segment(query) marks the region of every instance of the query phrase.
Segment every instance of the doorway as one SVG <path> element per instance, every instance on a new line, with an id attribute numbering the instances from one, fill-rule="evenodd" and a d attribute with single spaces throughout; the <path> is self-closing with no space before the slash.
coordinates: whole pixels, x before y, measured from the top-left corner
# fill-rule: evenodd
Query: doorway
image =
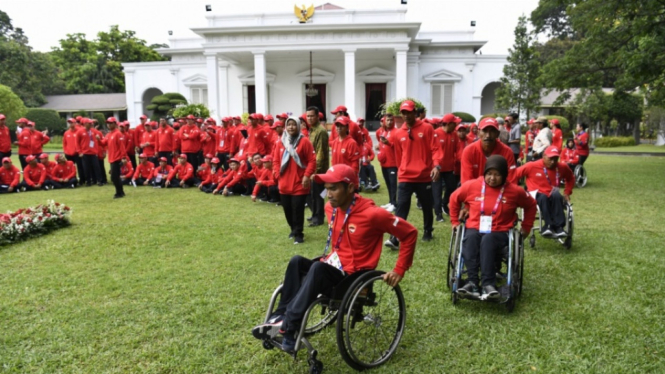
<path id="1" fill-rule="evenodd" d="M 326 104 L 326 84 L 313 84 L 314 88 L 318 90 L 318 94 L 314 96 L 310 97 L 306 95 L 305 106 L 305 111 L 309 106 L 314 106 L 318 108 L 319 112 L 323 114 L 323 121 L 325 124 L 327 117 Z M 309 84 L 305 84 L 305 93 L 307 88 Z"/>
<path id="2" fill-rule="evenodd" d="M 381 107 L 386 101 L 386 83 L 366 83 L 366 102 L 365 127 L 369 130 L 377 130 L 380 126 L 380 117 Z"/>

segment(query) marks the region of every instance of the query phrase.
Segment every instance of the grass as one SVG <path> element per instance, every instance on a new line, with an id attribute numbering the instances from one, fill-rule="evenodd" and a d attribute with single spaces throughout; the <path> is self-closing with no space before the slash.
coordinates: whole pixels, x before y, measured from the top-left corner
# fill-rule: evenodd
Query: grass
<path id="1" fill-rule="evenodd" d="M 642 144 L 634 146 L 629 146 L 613 147 L 601 148 L 597 147 L 594 152 L 634 152 L 657 153 L 665 153 L 665 146 L 659 146 L 651 144 Z"/>
<path id="2" fill-rule="evenodd" d="M 294 255 L 316 256 L 322 252 L 328 228 L 306 229 L 305 245 L 293 246 L 280 208 L 240 197 L 215 197 L 192 190 L 127 189 L 127 198 L 112 201 L 113 188 L 107 186 L 0 196 L 0 212 L 30 206 L 52 198 L 73 207 L 73 226 L 39 238 L 0 249 L 0 372 L 15 373 L 293 373 L 305 373 L 309 369 L 302 353 L 296 362 L 278 351 L 265 351 L 249 332 L 263 317 L 271 293 L 281 279 L 288 259 Z M 661 373 L 665 371 L 664 281 L 665 259 L 662 223 L 665 219 L 662 182 L 665 158 L 591 157 L 587 162 L 589 185 L 573 194 L 576 217 L 576 235 L 572 251 L 538 237 L 537 250 L 526 249 L 524 290 L 513 314 L 507 314 L 503 306 L 465 301 L 453 307 L 444 280 L 450 223 L 436 223 L 435 240 L 430 243 L 419 242 L 413 266 L 401 284 L 407 303 L 407 329 L 396 355 L 375 373 L 503 373 L 526 372 L 567 373 Z M 337 352 L 334 329 L 327 329 L 312 339 L 327 372 L 352 372 Z M 396 253 L 384 250 L 380 268 L 391 269 L 396 259 Z M 387 202 L 385 186 L 376 194 L 369 194 L 379 205 Z M 409 218 L 422 230 L 422 214 L 414 208 Z"/>

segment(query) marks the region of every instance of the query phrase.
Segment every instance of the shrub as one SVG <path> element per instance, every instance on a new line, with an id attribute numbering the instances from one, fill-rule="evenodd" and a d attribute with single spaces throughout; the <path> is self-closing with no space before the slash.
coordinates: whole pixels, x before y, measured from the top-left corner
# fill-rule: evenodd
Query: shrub
<path id="1" fill-rule="evenodd" d="M 636 145 L 634 137 L 601 137 L 603 138 L 597 138 L 594 142 L 594 146 L 602 148 L 609 147 L 632 146 Z"/>
<path id="2" fill-rule="evenodd" d="M 565 132 L 570 129 L 570 125 L 568 119 L 564 117 L 560 116 L 552 115 L 548 115 L 550 116 L 544 116 L 548 119 L 548 125 L 552 119 L 557 119 L 559 122 L 561 126 L 562 131 Z"/>
<path id="3" fill-rule="evenodd" d="M 208 108 L 203 104 L 191 104 L 187 105 L 180 106 L 174 109 L 172 114 L 174 118 L 181 118 L 191 114 L 192 115 L 203 118 L 206 118 L 210 116 L 210 112 Z"/>
<path id="4" fill-rule="evenodd" d="M 155 121 L 163 117 L 167 117 L 173 113 L 177 106 L 182 105 L 186 105 L 187 101 L 184 96 L 178 93 L 167 93 L 160 95 L 156 96 L 151 100 L 151 104 L 145 108 L 154 112 L 153 113 L 150 118 Z"/>
<path id="5" fill-rule="evenodd" d="M 248 122 L 249 117 L 249 113 L 243 113 L 241 117 L 241 121 L 243 124 L 247 124 Z"/>
<path id="6" fill-rule="evenodd" d="M 406 100 L 412 100 L 415 104 L 417 109 L 426 107 L 418 100 L 413 98 L 406 97 L 408 98 L 404 98 L 383 104 L 381 107 L 381 115 L 387 114 L 391 114 L 394 116 L 401 116 L 399 108 L 402 102 Z"/>
<path id="7" fill-rule="evenodd" d="M 482 115 L 480 119 L 481 120 L 488 117 L 495 118 L 499 117 L 504 118 L 510 114 L 508 113 L 487 113 L 489 114 Z"/>
<path id="8" fill-rule="evenodd" d="M 55 110 L 49 109 L 30 108 L 25 115 L 26 118 L 35 123 L 35 129 L 42 131 L 48 129 L 51 134 L 62 134 L 67 128 L 66 120 L 61 118 Z"/>
<path id="9" fill-rule="evenodd" d="M 0 113 L 4 114 L 7 118 L 6 123 L 12 134 L 16 128 L 15 120 L 24 116 L 27 110 L 23 102 L 18 95 L 17 95 L 7 86 L 0 84 Z"/>
<path id="10" fill-rule="evenodd" d="M 476 118 L 472 115 L 468 113 L 464 112 L 453 112 L 452 114 L 456 116 L 461 118 L 463 123 L 471 123 L 476 122 Z"/>
<path id="11" fill-rule="evenodd" d="M 104 127 L 106 122 L 106 118 L 104 114 L 100 112 L 94 112 L 92 118 L 93 119 L 97 120 L 97 121 L 100 126 L 100 127 Z"/>

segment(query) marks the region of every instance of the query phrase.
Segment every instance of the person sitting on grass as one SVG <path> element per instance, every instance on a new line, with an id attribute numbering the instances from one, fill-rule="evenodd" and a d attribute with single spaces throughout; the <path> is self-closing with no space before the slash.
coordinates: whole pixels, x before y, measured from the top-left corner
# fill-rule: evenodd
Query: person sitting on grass
<path id="1" fill-rule="evenodd" d="M 76 177 L 77 173 L 77 167 L 73 161 L 67 160 L 66 155 L 62 154 L 58 154 L 55 158 L 57 164 L 53 170 L 53 184 L 55 188 L 74 188 L 77 186 L 78 182 Z"/>
<path id="2" fill-rule="evenodd" d="M 539 207 L 542 219 L 545 223 L 541 229 L 541 236 L 546 237 L 562 238 L 568 235 L 562 230 L 566 223 L 564 211 L 565 203 L 569 202 L 575 182 L 574 174 L 567 165 L 559 162 L 560 150 L 554 146 L 549 146 L 543 153 L 542 159 L 525 164 L 516 170 L 513 181 L 518 181 L 522 176 L 526 178 L 527 191 L 536 192 L 535 197 Z M 566 181 L 563 194 L 561 194 L 559 187 L 562 180 Z"/>
<path id="3" fill-rule="evenodd" d="M 466 220 L 465 236 L 463 240 L 462 256 L 468 273 L 467 283 L 456 291 L 460 296 L 487 299 L 495 299 L 500 297 L 496 284 L 496 259 L 509 242 L 508 232 L 514 226 L 516 219 L 516 210 L 519 206 L 524 209 L 524 219 L 521 225 L 522 235 L 527 236 L 532 228 L 536 212 L 536 203 L 532 197 L 520 187 L 508 181 L 508 163 L 502 155 L 493 155 L 488 158 L 484 168 L 484 175 L 466 182 L 452 194 L 450 201 L 450 218 L 453 229 L 457 228 L 461 221 Z M 482 297 L 479 292 L 479 269 L 482 277 Z M 463 203 L 465 208 L 460 210 Z"/>
<path id="4" fill-rule="evenodd" d="M 258 169 L 253 169 L 257 179 L 252 194 L 252 201 L 256 202 L 257 196 L 261 201 L 275 203 L 279 202 L 279 193 L 272 167 L 272 156 L 266 156 L 261 159 L 263 165 L 259 172 Z"/>
<path id="5" fill-rule="evenodd" d="M 247 192 L 245 181 L 247 178 L 247 173 L 244 169 L 240 168 L 240 164 L 239 160 L 235 158 L 232 158 L 228 160 L 230 170 L 226 172 L 226 177 L 223 178 L 213 192 L 214 196 L 220 193 L 224 196 L 239 195 Z"/>
<path id="6" fill-rule="evenodd" d="M 154 188 L 163 188 L 165 184 L 167 178 L 170 173 L 174 168 L 168 164 L 168 157 L 159 157 L 159 166 L 153 170 L 153 172 L 151 176 L 150 183 Z"/>
<path id="7" fill-rule="evenodd" d="M 47 184 L 45 186 L 46 170 L 43 164 L 39 163 L 37 159 L 34 155 L 31 155 L 26 157 L 27 164 L 23 171 L 23 181 L 19 185 L 22 191 L 33 191 L 41 189 L 48 189 Z"/>
<path id="8" fill-rule="evenodd" d="M 132 165 L 127 156 L 126 156 L 121 159 L 120 172 L 120 179 L 122 184 L 125 185 L 129 185 L 131 182 L 134 173 L 134 169 Z"/>
<path id="9" fill-rule="evenodd" d="M 139 154 L 139 163 L 136 168 L 134 175 L 131 182 L 135 186 L 146 186 L 148 185 L 154 169 L 154 164 L 148 160 L 148 156 L 144 153 Z"/>
<path id="10" fill-rule="evenodd" d="M 417 229 L 408 222 L 375 205 L 371 199 L 364 198 L 356 193 L 359 183 L 357 174 L 353 168 L 343 164 L 334 165 L 324 174 L 314 175 L 315 182 L 325 184 L 328 200 L 325 209 L 330 228 L 324 255 L 320 260 L 312 260 L 299 256 L 292 257 L 286 269 L 279 305 L 267 323 L 256 326 L 252 331 L 253 336 L 260 340 L 275 337 L 278 333 L 283 335 L 282 348 L 287 351 L 293 351 L 295 344 L 295 337 L 307 308 L 320 294 L 330 294 L 332 288 L 341 282 L 343 278 L 358 271 L 375 269 L 381 256 L 383 234 L 388 233 L 398 238 L 401 244 L 397 262 L 393 270 L 386 273 L 382 279 L 393 288 L 401 281 L 406 271 L 411 267 L 416 245 L 418 233 Z"/>
<path id="11" fill-rule="evenodd" d="M 221 160 L 217 157 L 213 157 L 210 162 L 210 169 L 205 179 L 201 181 L 198 187 L 200 191 L 207 193 L 211 193 L 216 187 L 218 183 L 223 177 L 224 171 L 221 166 Z"/>
<path id="12" fill-rule="evenodd" d="M 0 194 L 4 193 L 19 192 L 20 175 L 20 170 L 12 164 L 10 157 L 4 157 L 2 160 L 2 165 L 0 168 Z"/>
<path id="13" fill-rule="evenodd" d="M 190 187 L 194 185 L 194 168 L 187 160 L 187 154 L 180 154 L 178 162 L 178 165 L 175 166 L 169 174 L 165 183 L 165 188 L 173 188 L 177 187 L 186 188 Z"/>
<path id="14" fill-rule="evenodd" d="M 49 160 L 49 156 L 45 153 L 41 153 L 39 157 L 39 162 L 45 167 L 46 175 L 44 183 L 51 188 L 56 188 L 54 182 L 53 171 L 57 164 L 55 161 Z"/>

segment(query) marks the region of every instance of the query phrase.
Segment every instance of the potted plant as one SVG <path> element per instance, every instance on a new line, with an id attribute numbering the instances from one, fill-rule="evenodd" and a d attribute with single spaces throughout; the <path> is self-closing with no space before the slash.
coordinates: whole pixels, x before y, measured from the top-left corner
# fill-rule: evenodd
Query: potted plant
<path id="1" fill-rule="evenodd" d="M 381 108 L 382 115 L 389 114 L 393 114 L 395 121 L 395 128 L 400 126 L 405 122 L 401 114 L 399 109 L 402 102 L 406 100 L 410 100 L 414 102 L 417 108 L 426 108 L 419 100 L 412 98 L 408 97 L 385 103 Z"/>

